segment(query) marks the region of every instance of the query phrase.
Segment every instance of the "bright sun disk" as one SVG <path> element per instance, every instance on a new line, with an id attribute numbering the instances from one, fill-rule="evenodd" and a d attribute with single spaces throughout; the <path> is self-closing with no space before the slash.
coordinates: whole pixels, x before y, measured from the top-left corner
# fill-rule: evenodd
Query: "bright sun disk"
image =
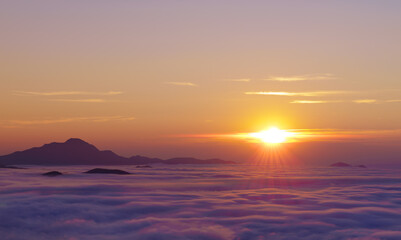
<path id="1" fill-rule="evenodd" d="M 289 136 L 292 134 L 284 130 L 281 130 L 276 127 L 273 127 L 267 130 L 255 133 L 251 133 L 250 136 L 261 140 L 262 142 L 272 144 L 282 143 L 286 141 L 288 136 Z"/>

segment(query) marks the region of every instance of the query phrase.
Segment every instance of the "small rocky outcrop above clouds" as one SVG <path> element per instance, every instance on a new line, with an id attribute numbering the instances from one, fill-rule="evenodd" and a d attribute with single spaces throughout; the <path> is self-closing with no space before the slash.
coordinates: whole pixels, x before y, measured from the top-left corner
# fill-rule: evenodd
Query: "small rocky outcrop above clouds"
<path id="1" fill-rule="evenodd" d="M 334 167 L 355 167 L 364 168 L 368 168 L 364 165 L 359 165 L 353 166 L 347 163 L 341 162 L 336 162 L 338 163 L 334 163 L 329 166 Z"/>
<path id="2" fill-rule="evenodd" d="M 351 167 L 351 165 L 343 162 L 336 162 L 338 163 L 334 163 L 329 166 L 333 167 Z"/>
<path id="3" fill-rule="evenodd" d="M 108 169 L 100 168 L 96 168 L 83 173 L 92 174 L 110 174 L 127 175 L 132 173 L 130 173 L 122 170 L 116 169 Z"/>
<path id="4" fill-rule="evenodd" d="M 53 177 L 63 175 L 61 172 L 55 171 L 51 171 L 49 172 L 41 174 L 44 176 Z"/>

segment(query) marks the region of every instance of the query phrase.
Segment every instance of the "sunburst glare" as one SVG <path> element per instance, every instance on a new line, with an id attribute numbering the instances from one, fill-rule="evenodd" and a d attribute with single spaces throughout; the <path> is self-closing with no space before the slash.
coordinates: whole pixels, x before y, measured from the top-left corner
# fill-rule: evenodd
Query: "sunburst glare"
<path id="1" fill-rule="evenodd" d="M 270 144 L 275 144 L 282 143 L 286 142 L 288 138 L 294 135 L 294 133 L 288 132 L 284 130 L 280 130 L 279 128 L 275 127 L 271 127 L 270 129 L 263 131 L 249 134 L 250 137 L 258 139 L 265 143 Z"/>

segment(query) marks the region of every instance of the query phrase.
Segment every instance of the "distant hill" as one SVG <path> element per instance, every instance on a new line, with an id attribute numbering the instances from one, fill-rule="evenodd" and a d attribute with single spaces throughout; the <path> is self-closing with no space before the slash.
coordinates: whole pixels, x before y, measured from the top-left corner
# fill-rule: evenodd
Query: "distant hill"
<path id="1" fill-rule="evenodd" d="M 72 138 L 63 143 L 54 143 L 46 144 L 40 147 L 36 147 L 23 151 L 18 151 L 8 155 L 0 156 L 0 165 L 81 165 L 139 165 L 156 163 L 175 164 L 232 164 L 236 162 L 217 159 L 201 160 L 193 158 L 174 158 L 166 160 L 155 158 L 150 158 L 142 156 L 135 156 L 128 158 L 120 156 L 109 150 L 101 151 L 94 146 L 78 138 Z"/>

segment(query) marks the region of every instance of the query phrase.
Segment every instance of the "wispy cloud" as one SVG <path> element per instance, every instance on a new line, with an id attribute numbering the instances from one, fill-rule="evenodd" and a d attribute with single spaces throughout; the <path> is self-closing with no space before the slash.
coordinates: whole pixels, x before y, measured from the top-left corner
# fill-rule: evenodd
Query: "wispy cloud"
<path id="1" fill-rule="evenodd" d="M 343 102 L 338 100 L 333 101 L 321 100 L 296 100 L 289 103 L 298 104 L 313 104 L 330 103 L 334 103 Z"/>
<path id="2" fill-rule="evenodd" d="M 271 91 L 267 92 L 263 91 L 258 91 L 260 92 L 245 92 L 246 95 L 264 95 L 283 96 L 301 96 L 314 97 L 318 96 L 335 95 L 351 93 L 353 92 L 347 91 L 321 91 L 301 92 L 277 92 Z"/>
<path id="3" fill-rule="evenodd" d="M 23 96 L 62 96 L 81 95 L 94 95 L 107 96 L 120 95 L 124 93 L 120 91 L 96 92 L 80 91 L 62 91 L 44 92 L 24 91 L 14 91 L 14 95 Z"/>
<path id="4" fill-rule="evenodd" d="M 401 100 L 386 100 L 368 99 L 359 99 L 355 100 L 296 100 L 289 102 L 291 103 L 300 104 L 304 104 L 323 103 L 348 103 L 367 104 L 376 104 L 393 103 L 397 103 L 401 102 Z"/>
<path id="5" fill-rule="evenodd" d="M 120 121 L 130 121 L 135 119 L 135 117 L 129 116 L 96 116 L 94 117 L 76 117 L 64 118 L 50 119 L 28 120 L 16 120 L 2 121 L 1 120 L 0 125 L 7 127 L 16 127 L 20 126 L 37 125 L 41 125 L 56 124 L 61 123 L 82 122 L 99 122 Z"/>
<path id="6" fill-rule="evenodd" d="M 360 99 L 356 100 L 353 100 L 354 103 L 360 103 L 364 104 L 362 103 L 369 104 L 375 103 L 379 102 L 375 99 Z"/>
<path id="7" fill-rule="evenodd" d="M 123 92 L 119 91 L 96 92 L 80 91 L 55 91 L 47 92 L 25 91 L 14 91 L 14 95 L 21 96 L 43 97 L 46 101 L 63 102 L 88 103 L 102 103 L 110 101 L 102 98 L 90 98 L 89 96 L 98 96 L 108 97 L 115 96 L 123 94 Z M 78 98 L 78 97 L 88 96 L 87 98 Z M 56 98 L 58 97 L 64 97 L 62 98 Z"/>
<path id="8" fill-rule="evenodd" d="M 288 82 L 297 81 L 316 80 L 326 80 L 335 79 L 334 75 L 332 74 L 308 74 L 304 75 L 300 75 L 282 76 L 272 76 L 264 80 L 275 81 L 279 81 Z"/>
<path id="9" fill-rule="evenodd" d="M 103 103 L 108 101 L 104 99 L 51 99 L 48 101 L 65 102 L 69 102 L 86 103 Z"/>
<path id="10" fill-rule="evenodd" d="M 184 86 L 197 87 L 198 85 L 194 83 L 190 82 L 164 82 L 167 84 L 179 86 Z"/>

